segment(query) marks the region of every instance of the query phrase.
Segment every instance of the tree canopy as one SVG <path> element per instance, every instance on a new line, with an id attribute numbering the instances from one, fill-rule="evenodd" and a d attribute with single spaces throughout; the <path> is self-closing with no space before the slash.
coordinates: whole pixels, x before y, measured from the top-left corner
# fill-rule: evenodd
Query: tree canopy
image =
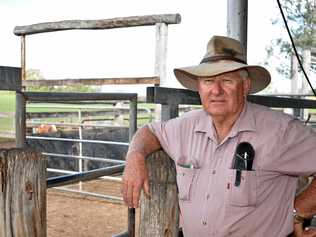
<path id="1" fill-rule="evenodd" d="M 311 49 L 316 48 L 316 0 L 284 0 L 280 1 L 293 38 L 294 42 L 299 53 L 301 58 L 302 51 L 305 49 Z M 277 69 L 280 73 L 284 75 L 288 78 L 290 78 L 290 65 L 289 61 L 293 52 L 294 52 L 289 38 L 279 37 L 280 38 L 273 39 L 270 46 L 267 49 L 268 57 L 278 55 L 278 57 L 282 59 L 282 63 L 280 65 Z M 272 23 L 275 24 L 281 24 L 285 27 L 281 16 L 274 19 Z M 316 65 L 312 65 L 312 70 L 316 70 Z"/>

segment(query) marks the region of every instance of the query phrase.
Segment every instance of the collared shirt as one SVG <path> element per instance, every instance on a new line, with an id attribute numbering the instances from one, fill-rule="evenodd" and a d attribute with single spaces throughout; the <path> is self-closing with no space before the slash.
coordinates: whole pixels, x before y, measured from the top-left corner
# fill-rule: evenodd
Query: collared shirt
<path id="1" fill-rule="evenodd" d="M 216 132 L 213 126 L 212 119 L 204 110 L 197 110 L 187 113 L 182 117 L 163 122 L 156 122 L 149 125 L 150 130 L 155 134 L 164 150 L 176 163 L 178 191 L 181 216 L 181 223 L 185 237 L 224 237 L 228 236 L 241 237 L 286 237 L 293 229 L 293 209 L 297 177 L 315 175 L 316 169 L 316 135 L 311 128 L 305 126 L 290 116 L 263 106 L 247 103 L 227 137 L 219 144 L 216 138 Z M 252 171 L 242 171 L 240 185 L 235 187 L 236 171 L 233 167 L 233 158 L 237 145 L 242 142 L 248 142 L 254 147 L 255 154 Z"/>

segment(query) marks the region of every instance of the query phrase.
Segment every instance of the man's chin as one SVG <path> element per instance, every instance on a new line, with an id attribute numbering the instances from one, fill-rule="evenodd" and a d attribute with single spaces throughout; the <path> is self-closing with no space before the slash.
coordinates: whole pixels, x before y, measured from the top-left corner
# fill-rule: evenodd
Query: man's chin
<path id="1" fill-rule="evenodd" d="M 228 113 L 226 111 L 220 110 L 208 110 L 206 111 L 209 115 L 214 116 L 224 116 Z"/>

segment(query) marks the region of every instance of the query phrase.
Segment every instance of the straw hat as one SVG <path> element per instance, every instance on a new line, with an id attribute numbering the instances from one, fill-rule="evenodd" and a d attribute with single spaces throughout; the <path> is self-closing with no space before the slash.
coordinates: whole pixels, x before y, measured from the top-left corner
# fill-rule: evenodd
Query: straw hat
<path id="1" fill-rule="evenodd" d="M 262 90 L 269 84 L 271 80 L 270 73 L 264 68 L 260 66 L 252 65 L 247 65 L 245 52 L 240 42 L 234 39 L 222 36 L 213 36 L 210 40 L 207 46 L 207 52 L 199 65 L 195 66 L 179 68 L 174 69 L 175 76 L 182 85 L 187 88 L 194 91 L 198 91 L 197 80 L 200 77 L 208 77 L 217 75 L 228 72 L 233 71 L 240 69 L 246 69 L 248 73 L 251 80 L 251 84 L 250 93 L 254 93 L 258 92 Z"/>

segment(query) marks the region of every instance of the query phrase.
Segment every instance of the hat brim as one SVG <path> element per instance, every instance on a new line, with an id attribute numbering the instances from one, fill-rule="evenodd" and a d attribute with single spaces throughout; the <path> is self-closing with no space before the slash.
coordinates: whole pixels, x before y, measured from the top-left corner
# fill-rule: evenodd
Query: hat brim
<path id="1" fill-rule="evenodd" d="M 221 60 L 221 61 L 209 63 L 202 63 L 196 66 L 187 67 L 174 69 L 174 73 L 179 82 L 185 87 L 189 89 L 194 91 L 198 91 L 198 77 L 208 77 L 215 76 L 220 74 L 237 70 L 245 68 L 248 72 L 251 80 L 251 84 L 250 93 L 256 93 L 262 90 L 267 87 L 271 80 L 270 74 L 264 67 L 252 65 L 249 65 L 233 61 Z"/>

